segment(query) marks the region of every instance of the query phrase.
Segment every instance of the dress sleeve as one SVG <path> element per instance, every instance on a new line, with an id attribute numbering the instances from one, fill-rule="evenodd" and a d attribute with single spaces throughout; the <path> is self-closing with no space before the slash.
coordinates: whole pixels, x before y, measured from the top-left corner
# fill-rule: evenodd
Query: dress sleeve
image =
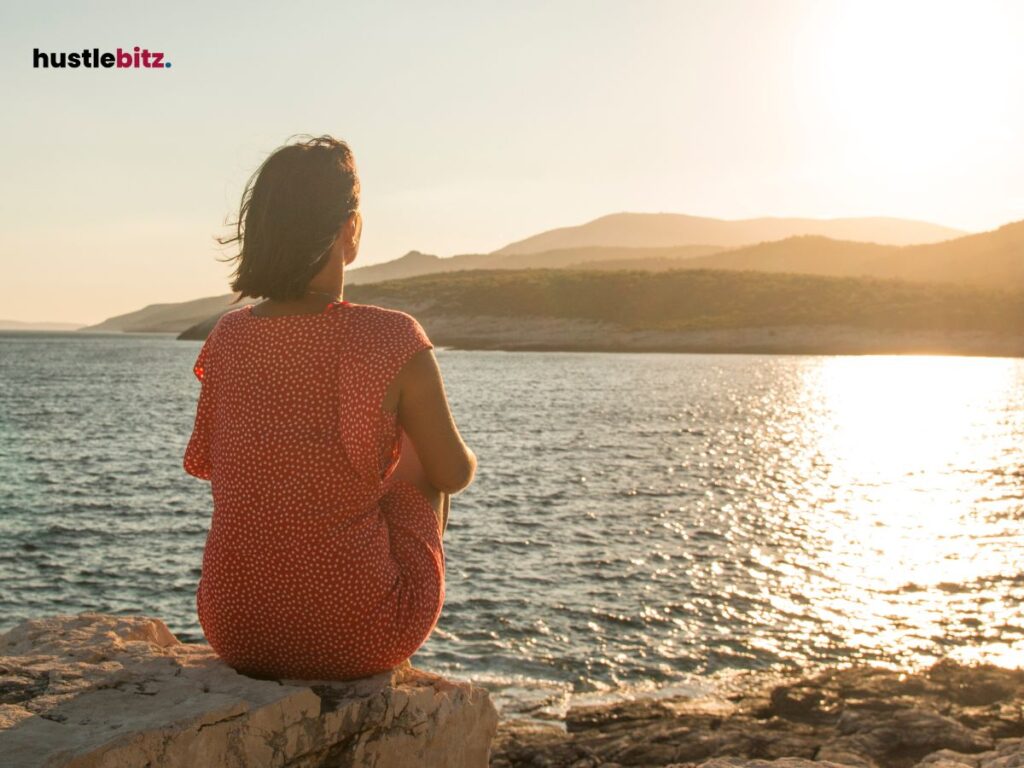
<path id="1" fill-rule="evenodd" d="M 209 351 L 212 345 L 210 337 L 208 336 L 201 348 L 192 369 L 195 376 L 202 382 L 204 378 L 206 366 L 208 365 Z"/>
<path id="2" fill-rule="evenodd" d="M 353 327 L 347 338 L 351 345 L 340 359 L 338 378 L 343 395 L 338 402 L 338 416 L 344 449 L 352 472 L 362 476 L 365 486 L 376 500 L 382 478 L 382 460 L 390 453 L 393 460 L 400 436 L 395 433 L 395 415 L 386 413 L 382 407 L 387 388 L 413 355 L 433 346 L 422 326 L 412 316 L 402 312 L 370 305 L 366 305 L 353 314 Z"/>
<path id="3" fill-rule="evenodd" d="M 403 368 L 416 353 L 434 346 L 419 322 L 413 316 L 403 313 L 397 313 L 397 316 L 380 344 L 382 360 L 380 373 L 375 378 L 375 393 L 372 399 L 376 410 L 379 410 L 387 389 Z"/>
<path id="4" fill-rule="evenodd" d="M 200 392 L 197 404 L 193 430 L 183 458 L 183 467 L 187 473 L 201 479 L 210 480 L 212 467 L 210 460 L 210 439 L 212 431 L 213 401 L 213 388 L 210 379 L 210 363 L 213 335 L 211 334 L 204 343 L 192 368 L 194 374 L 201 384 Z"/>
<path id="5" fill-rule="evenodd" d="M 397 342 L 393 351 L 393 357 L 389 379 L 398 374 L 411 357 L 424 349 L 433 348 L 433 344 L 421 325 L 413 316 L 403 313 L 401 326 L 397 338 Z"/>
<path id="6" fill-rule="evenodd" d="M 434 346 L 424 329 L 414 317 L 405 313 L 400 314 L 398 326 L 392 336 L 393 340 L 388 351 L 388 359 L 375 401 L 378 405 L 382 402 L 387 388 L 392 381 L 415 354 L 425 349 L 430 349 Z M 387 479 L 397 465 L 401 450 L 403 429 L 396 421 L 395 438 L 390 448 L 389 469 L 383 479 Z M 375 411 L 380 412 L 379 406 Z"/>

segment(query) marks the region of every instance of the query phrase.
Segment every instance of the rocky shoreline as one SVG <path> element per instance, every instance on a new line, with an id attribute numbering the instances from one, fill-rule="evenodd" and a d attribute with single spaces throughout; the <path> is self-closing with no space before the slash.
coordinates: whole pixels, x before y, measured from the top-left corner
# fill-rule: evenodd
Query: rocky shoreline
<path id="1" fill-rule="evenodd" d="M 571 707 L 562 723 L 545 724 L 521 720 L 500 722 L 490 761 L 492 768 L 581 768 L 627 766 L 702 766 L 706 768 L 759 768 L 763 761 L 780 760 L 776 768 L 823 768 L 827 763 L 865 768 L 1024 768 L 1024 669 L 1006 669 L 988 665 L 964 665 L 947 659 L 916 673 L 869 666 L 836 667 L 803 678 L 773 679 L 756 684 L 757 677 L 747 678 L 749 687 L 702 698 L 644 698 L 607 704 Z"/>
<path id="2" fill-rule="evenodd" d="M 697 697 L 664 693 L 606 703 L 576 703 L 557 721 L 506 719 L 501 722 L 485 688 L 414 669 L 407 663 L 387 673 L 357 681 L 269 681 L 247 678 L 224 665 L 206 644 L 181 643 L 159 619 L 88 613 L 27 620 L 0 637 L 0 765 L 132 768 L 283 766 L 301 768 L 318 766 L 552 768 L 699 766 L 708 768 L 1024 768 L 1024 670 L 964 664 L 948 659 L 916 672 L 869 666 L 832 667 L 797 678 L 746 672 L 720 680 L 708 695 Z"/>

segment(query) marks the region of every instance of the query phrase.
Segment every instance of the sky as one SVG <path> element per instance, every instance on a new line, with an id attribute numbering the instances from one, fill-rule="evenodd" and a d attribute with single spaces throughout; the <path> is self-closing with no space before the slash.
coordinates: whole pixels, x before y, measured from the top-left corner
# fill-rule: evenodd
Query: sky
<path id="1" fill-rule="evenodd" d="M 361 175 L 364 227 L 357 266 L 388 261 L 413 249 L 442 256 L 489 251 L 550 228 L 580 224 L 616 211 L 671 212 L 727 218 L 767 216 L 898 216 L 981 232 L 1024 216 L 1024 4 L 999 0 L 849 0 L 518 0 L 514 2 L 270 2 L 12 2 L 0 8 L 0 79 L 7 106 L 0 128 L 0 319 L 91 323 L 147 305 L 228 293 L 231 247 L 216 244 L 234 219 L 244 183 L 268 154 L 297 134 L 330 134 L 351 143 Z M 33 48 L 48 52 L 136 47 L 163 52 L 171 69 L 33 69 Z"/>

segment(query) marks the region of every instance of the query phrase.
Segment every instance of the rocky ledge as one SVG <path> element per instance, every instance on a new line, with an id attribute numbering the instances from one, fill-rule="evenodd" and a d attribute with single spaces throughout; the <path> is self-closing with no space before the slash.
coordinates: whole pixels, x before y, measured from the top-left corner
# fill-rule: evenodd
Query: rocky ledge
<path id="1" fill-rule="evenodd" d="M 570 709 L 564 724 L 547 726 L 523 721 L 501 723 L 490 763 L 497 767 L 688 766 L 707 768 L 826 768 L 831 765 L 883 768 L 1024 768 L 1024 669 L 1010 670 L 986 665 L 964 666 L 946 659 L 918 674 L 865 666 L 832 669 L 810 677 L 755 684 L 749 678 L 738 690 L 702 699 L 669 698 L 647 699 Z"/>
<path id="2" fill-rule="evenodd" d="M 417 670 L 407 664 L 381 675 L 352 682 L 264 681 L 242 676 L 221 662 L 207 645 L 181 643 L 159 619 L 87 613 L 26 621 L 0 637 L 0 764 L 19 767 L 133 768 L 286 766 L 294 768 L 321 766 L 487 766 L 497 713 L 484 689 Z"/>

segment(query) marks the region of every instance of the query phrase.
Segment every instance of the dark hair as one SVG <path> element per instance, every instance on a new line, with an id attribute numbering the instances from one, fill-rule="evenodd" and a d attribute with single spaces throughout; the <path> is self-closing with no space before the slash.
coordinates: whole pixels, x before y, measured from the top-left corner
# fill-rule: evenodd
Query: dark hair
<path id="1" fill-rule="evenodd" d="M 302 298 L 309 282 L 322 267 L 342 225 L 359 207 L 360 186 L 352 150 L 345 142 L 325 135 L 285 145 L 274 151 L 250 178 L 243 192 L 234 236 L 216 239 L 222 245 L 239 242 L 239 253 L 227 260 L 237 260 L 230 287 L 240 295 L 231 303 L 236 303 L 246 296 L 282 300 Z"/>

